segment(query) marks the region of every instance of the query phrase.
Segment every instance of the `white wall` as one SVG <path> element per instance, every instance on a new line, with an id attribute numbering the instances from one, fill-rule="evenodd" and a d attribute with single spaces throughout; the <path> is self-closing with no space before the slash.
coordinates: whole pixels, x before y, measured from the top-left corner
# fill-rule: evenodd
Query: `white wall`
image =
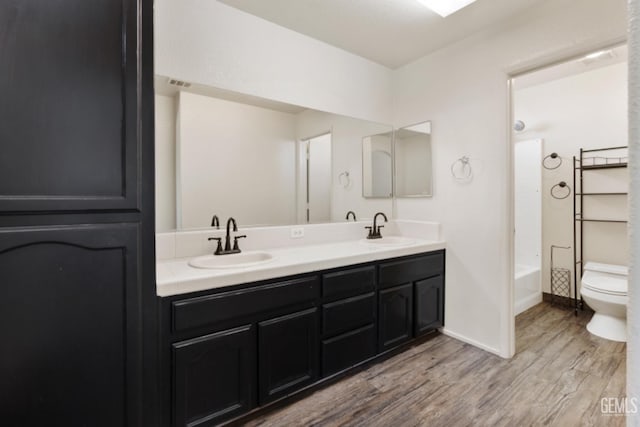
<path id="1" fill-rule="evenodd" d="M 573 186 L 573 156 L 579 157 L 579 149 L 593 149 L 627 145 L 627 63 L 619 63 L 518 90 L 518 79 L 515 80 L 514 103 L 514 117 L 526 123 L 525 130 L 516 134 L 516 140 L 545 138 L 545 155 L 555 152 L 561 156 L 562 164 L 555 170 L 542 169 L 543 257 L 543 292 L 550 292 L 550 245 L 573 246 L 573 193 L 567 199 L 557 200 L 551 197 L 550 189 L 562 180 Z M 628 259 L 627 228 L 625 224 L 610 224 L 584 223 L 585 240 L 583 247 L 585 260 L 615 264 L 627 265 Z M 584 198 L 585 208 L 585 217 L 597 218 L 626 219 L 628 209 L 626 196 L 588 196 Z M 626 192 L 628 188 L 628 171 L 624 169 L 584 172 L 585 192 Z M 554 261 L 557 266 L 573 270 L 573 251 L 555 250 Z"/>
<path id="2" fill-rule="evenodd" d="M 213 0 L 155 0 L 155 73 L 205 85 L 349 116 L 389 123 L 391 118 L 391 71 L 385 67 L 324 43 L 243 12 Z"/>
<path id="3" fill-rule="evenodd" d="M 447 243 L 447 287 L 445 332 L 504 356 L 513 354 L 513 324 L 511 291 L 512 271 L 510 257 L 512 175 L 510 168 L 509 115 L 507 78 L 510 73 L 553 61 L 623 39 L 626 34 L 626 2 L 622 0 L 553 0 L 534 12 L 513 19 L 505 26 L 481 33 L 445 48 L 397 70 L 393 74 L 393 93 L 394 123 L 399 126 L 426 120 L 433 120 L 432 141 L 434 172 L 434 198 L 413 200 L 399 199 L 396 204 L 398 218 L 441 221 Z M 455 182 L 450 173 L 451 162 L 464 155 L 469 155 L 474 172 L 473 182 L 464 185 Z"/>
<path id="4" fill-rule="evenodd" d="M 177 153 L 177 184 L 180 201 L 177 220 L 179 228 L 208 227 L 214 213 L 223 220 L 231 216 L 242 226 L 263 224 L 272 225 L 291 224 L 295 222 L 295 115 L 258 107 L 185 92 L 179 94 L 179 116 Z"/>
<path id="5" fill-rule="evenodd" d="M 167 231 L 176 229 L 176 199 L 175 164 L 176 112 L 175 97 L 155 95 L 155 169 L 156 231 Z"/>

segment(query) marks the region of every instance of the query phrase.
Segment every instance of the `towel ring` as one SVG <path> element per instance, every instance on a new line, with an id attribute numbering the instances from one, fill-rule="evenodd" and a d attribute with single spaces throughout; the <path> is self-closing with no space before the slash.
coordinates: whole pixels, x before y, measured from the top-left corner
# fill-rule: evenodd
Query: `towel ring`
<path id="1" fill-rule="evenodd" d="M 350 185 L 350 175 L 348 171 L 344 171 L 338 175 L 338 179 L 339 183 L 344 187 L 342 188 L 348 188 Z"/>
<path id="2" fill-rule="evenodd" d="M 557 184 L 556 184 L 551 188 L 550 193 L 552 197 L 559 200 L 566 199 L 571 193 L 571 189 L 569 185 L 564 181 L 562 181 Z M 566 195 L 562 196 L 563 195 L 557 195 L 557 190 L 556 189 L 557 187 L 561 189 L 562 188 L 566 188 L 567 190 Z M 554 192 L 555 189 L 555 194 Z"/>
<path id="3" fill-rule="evenodd" d="M 460 182 L 466 182 L 471 181 L 473 177 L 473 173 L 469 157 L 467 156 L 463 156 L 452 163 L 451 168 L 451 173 L 454 178 L 455 179 Z"/>
<path id="4" fill-rule="evenodd" d="M 545 169 L 549 170 L 553 170 L 559 168 L 562 163 L 562 158 L 555 152 L 553 152 L 545 157 L 543 160 L 542 164 Z"/>

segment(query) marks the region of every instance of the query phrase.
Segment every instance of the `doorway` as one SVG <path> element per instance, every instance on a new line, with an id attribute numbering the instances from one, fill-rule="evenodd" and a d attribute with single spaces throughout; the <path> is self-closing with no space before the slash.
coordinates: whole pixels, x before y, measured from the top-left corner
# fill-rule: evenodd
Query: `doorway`
<path id="1" fill-rule="evenodd" d="M 514 235 L 513 240 L 513 283 L 512 288 L 514 316 L 522 311 L 523 290 L 519 281 L 523 276 L 522 260 L 523 254 L 522 241 L 531 242 L 535 241 L 526 228 L 518 227 L 519 217 L 518 206 L 525 194 L 517 181 L 535 174 L 540 174 L 541 225 L 539 258 L 542 300 L 555 309 L 565 307 L 573 318 L 573 303 L 580 300 L 581 264 L 574 259 L 574 247 L 582 245 L 581 239 L 574 240 L 574 225 L 580 217 L 576 218 L 575 197 L 582 197 L 579 174 L 574 182 L 576 167 L 574 157 L 580 158 L 581 149 L 588 150 L 627 145 L 627 46 L 623 45 L 598 50 L 528 73 L 515 76 L 511 81 L 512 116 L 513 212 Z M 585 260 L 610 264 L 626 264 L 628 257 L 628 246 L 624 221 L 609 221 L 601 223 L 585 223 L 589 236 L 589 246 L 585 245 Z M 585 204 L 585 212 L 610 219 L 619 219 L 627 214 L 626 197 L 616 198 L 590 182 L 590 192 L 595 193 Z M 543 140 L 542 157 L 536 161 L 537 165 L 525 173 L 519 157 L 520 146 L 536 140 Z M 623 173 L 616 177 L 620 169 L 596 176 L 594 183 L 624 182 Z M 570 279 L 569 286 L 563 287 L 561 277 Z M 529 234 L 528 238 L 522 239 L 522 234 Z M 534 250 L 531 243 L 526 250 Z M 516 353 L 521 350 L 516 343 Z M 620 194 L 626 190 L 615 190 Z"/>

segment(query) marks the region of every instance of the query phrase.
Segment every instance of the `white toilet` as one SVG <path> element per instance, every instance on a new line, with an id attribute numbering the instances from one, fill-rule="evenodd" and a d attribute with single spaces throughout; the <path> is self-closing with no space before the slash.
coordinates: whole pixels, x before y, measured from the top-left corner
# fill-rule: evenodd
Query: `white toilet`
<path id="1" fill-rule="evenodd" d="M 627 338 L 626 323 L 626 315 L 628 299 L 628 268 L 624 266 L 588 262 L 584 267 L 584 271 L 581 282 L 581 294 L 584 300 L 595 312 L 587 327 L 588 332 L 603 338 L 615 341 L 626 342 Z"/>

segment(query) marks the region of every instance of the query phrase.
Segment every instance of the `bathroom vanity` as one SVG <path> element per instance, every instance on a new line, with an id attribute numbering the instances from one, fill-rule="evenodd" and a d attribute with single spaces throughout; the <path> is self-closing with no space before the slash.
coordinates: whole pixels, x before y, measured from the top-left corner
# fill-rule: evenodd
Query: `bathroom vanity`
<path id="1" fill-rule="evenodd" d="M 316 254 L 322 252 L 316 247 L 275 250 L 280 263 L 287 266 L 257 269 L 254 276 L 306 269 L 301 273 L 216 287 L 161 297 L 161 355 L 164 419 L 173 426 L 198 425 L 214 425 L 232 419 L 301 391 L 315 387 L 358 366 L 382 357 L 393 350 L 443 326 L 444 322 L 444 291 L 445 257 L 444 242 L 417 242 L 409 248 L 375 250 L 357 242 L 343 242 L 332 245 L 334 256 L 324 259 Z M 252 276 L 251 268 L 236 274 L 225 272 L 209 283 L 222 283 Z M 173 261 L 173 270 L 179 277 L 179 261 Z M 295 260 L 286 257 L 295 252 Z M 317 267 L 339 264 L 333 268 Z M 201 277 L 191 283 L 202 283 Z M 343 256 L 351 250 L 351 257 Z"/>

